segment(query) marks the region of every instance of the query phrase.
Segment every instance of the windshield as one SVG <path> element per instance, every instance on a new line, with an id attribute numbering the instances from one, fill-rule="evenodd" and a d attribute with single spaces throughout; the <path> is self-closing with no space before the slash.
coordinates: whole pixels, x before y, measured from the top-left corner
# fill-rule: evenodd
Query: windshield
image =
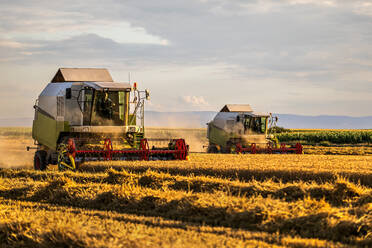
<path id="1" fill-rule="evenodd" d="M 126 92 L 120 91 L 95 91 L 93 102 L 93 109 L 91 119 L 91 125 L 104 126 L 116 126 L 125 125 L 126 119 L 127 96 Z"/>
<path id="2" fill-rule="evenodd" d="M 261 134 L 266 133 L 267 121 L 267 117 L 257 117 L 245 116 L 244 121 L 244 133 L 247 134 L 253 133 L 257 133 Z"/>

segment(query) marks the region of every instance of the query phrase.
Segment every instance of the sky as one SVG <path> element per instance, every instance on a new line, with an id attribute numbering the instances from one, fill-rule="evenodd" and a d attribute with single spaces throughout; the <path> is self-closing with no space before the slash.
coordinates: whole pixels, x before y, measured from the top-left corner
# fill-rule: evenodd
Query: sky
<path id="1" fill-rule="evenodd" d="M 372 1 L 352 0 L 165 0 L 150 1 L 132 0 L 51 1 L 13 0 L 0 0 L 0 118 L 32 117 L 34 102 L 41 91 L 52 78 L 59 67 L 101 67 L 109 69 L 115 81 L 127 83 L 129 72 L 133 81 L 137 81 L 139 88 L 151 90 L 151 99 L 146 106 L 146 110 L 165 111 L 218 111 L 227 103 L 249 103 L 258 111 L 286 114 L 372 116 Z"/>

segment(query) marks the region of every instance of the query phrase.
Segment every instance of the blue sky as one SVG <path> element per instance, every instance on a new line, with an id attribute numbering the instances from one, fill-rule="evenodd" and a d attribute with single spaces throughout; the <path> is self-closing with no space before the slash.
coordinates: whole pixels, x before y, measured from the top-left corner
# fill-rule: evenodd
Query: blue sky
<path id="1" fill-rule="evenodd" d="M 0 111 L 2 118 L 29 117 L 33 115 L 32 104 L 59 67 L 104 67 L 109 69 L 116 81 L 127 81 L 129 72 L 140 87 L 150 89 L 152 96 L 146 108 L 150 110 L 166 111 L 218 110 L 226 103 L 248 103 L 260 111 L 309 115 L 340 115 L 361 116 L 372 115 L 372 31 L 372 1 L 324 0 L 220 0 L 106 1 L 64 1 L 0 0 Z"/>

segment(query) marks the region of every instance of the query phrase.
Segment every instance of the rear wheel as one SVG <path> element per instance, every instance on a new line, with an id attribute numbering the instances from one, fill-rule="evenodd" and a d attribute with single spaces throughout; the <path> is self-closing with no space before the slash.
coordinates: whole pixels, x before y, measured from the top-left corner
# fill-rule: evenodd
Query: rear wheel
<path id="1" fill-rule="evenodd" d="M 34 159 L 34 169 L 36 170 L 40 170 L 42 171 L 46 169 L 47 167 L 47 163 L 46 159 L 47 155 L 47 152 L 42 150 L 39 150 L 35 152 Z"/>
<path id="2" fill-rule="evenodd" d="M 235 153 L 235 146 L 232 141 L 228 141 L 226 144 L 226 147 L 224 149 L 224 153 Z"/>

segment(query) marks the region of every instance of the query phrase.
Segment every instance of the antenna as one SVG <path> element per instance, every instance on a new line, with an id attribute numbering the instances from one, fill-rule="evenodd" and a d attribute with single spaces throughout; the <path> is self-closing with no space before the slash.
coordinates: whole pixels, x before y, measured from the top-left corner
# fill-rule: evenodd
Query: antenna
<path id="1" fill-rule="evenodd" d="M 131 72 L 129 72 L 128 75 L 128 80 L 130 84 L 131 82 Z"/>

